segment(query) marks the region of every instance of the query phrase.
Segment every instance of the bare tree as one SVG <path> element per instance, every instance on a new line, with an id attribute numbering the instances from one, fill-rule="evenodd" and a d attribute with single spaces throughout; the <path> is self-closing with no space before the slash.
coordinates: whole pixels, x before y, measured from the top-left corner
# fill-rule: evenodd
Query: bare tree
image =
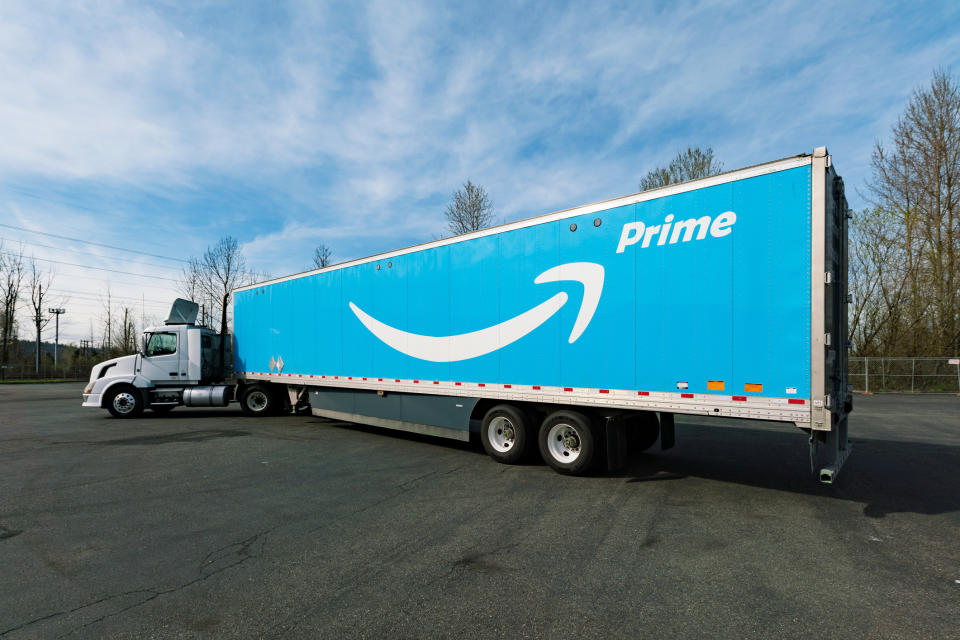
<path id="1" fill-rule="evenodd" d="M 684 182 L 717 174 L 723 170 L 723 163 L 715 159 L 712 148 L 702 150 L 698 147 L 688 147 L 686 151 L 678 153 L 667 167 L 659 167 L 649 171 L 640 183 L 640 189 L 644 191 L 676 183 Z"/>
<path id="2" fill-rule="evenodd" d="M 51 317 L 44 315 L 48 303 L 53 280 L 53 273 L 44 274 L 40 270 L 35 259 L 31 258 L 29 262 L 29 268 L 30 310 L 32 314 L 31 319 L 36 330 L 35 372 L 39 377 L 40 367 L 41 333 L 43 328 L 50 322 Z"/>
<path id="3" fill-rule="evenodd" d="M 324 268 L 330 265 L 332 260 L 332 249 L 324 243 L 321 242 L 315 249 L 313 260 L 315 268 Z"/>
<path id="4" fill-rule="evenodd" d="M 852 255 L 861 269 L 862 289 L 873 283 L 875 296 L 864 299 L 862 317 L 854 317 L 864 330 L 859 353 L 866 355 L 956 355 L 960 350 L 960 86 L 946 71 L 935 71 L 929 87 L 915 91 L 904 112 L 893 127 L 889 148 L 877 142 L 872 158 L 873 174 L 867 188 L 876 213 L 856 219 Z"/>
<path id="5" fill-rule="evenodd" d="M 256 281 L 257 274 L 248 268 L 237 240 L 229 235 L 220 239 L 215 245 L 211 246 L 198 258 L 191 258 L 181 274 L 179 289 L 181 293 L 195 301 L 210 305 L 211 316 L 220 315 L 219 331 L 226 333 L 228 326 L 227 312 L 231 293 L 234 288 Z"/>
<path id="6" fill-rule="evenodd" d="M 25 270 L 22 246 L 16 253 L 4 251 L 0 242 L 0 341 L 0 380 L 4 380 L 8 363 L 8 347 L 16 332 L 16 311 L 18 304 Z"/>
<path id="7" fill-rule="evenodd" d="M 135 320 L 136 314 L 135 309 L 128 307 L 122 307 L 118 315 L 117 326 L 114 332 L 115 340 L 114 349 L 124 354 L 131 354 L 136 352 L 138 348 L 137 341 L 137 330 Z"/>
<path id="8" fill-rule="evenodd" d="M 494 221 L 494 210 L 488 194 L 484 188 L 467 180 L 461 188 L 453 193 L 451 202 L 445 210 L 445 216 L 448 222 L 448 229 L 454 236 L 475 231 L 491 226 Z"/>
<path id="9" fill-rule="evenodd" d="M 235 238 L 228 235 L 220 239 L 216 245 L 209 246 L 200 258 L 191 258 L 181 274 L 180 291 L 188 295 L 192 294 L 191 300 L 209 301 L 212 318 L 219 310 L 220 320 L 218 331 L 223 335 L 229 332 L 228 311 L 231 293 L 235 288 L 258 281 L 260 274 L 248 268 L 238 242 Z M 223 367 L 225 360 L 225 340 L 220 340 L 220 362 Z"/>
<path id="10" fill-rule="evenodd" d="M 109 281 L 106 286 L 105 293 L 100 299 L 103 312 L 103 316 L 101 321 L 103 329 L 101 340 L 101 349 L 107 354 L 111 354 L 113 347 L 112 330 L 113 332 L 113 318 L 112 291 Z"/>

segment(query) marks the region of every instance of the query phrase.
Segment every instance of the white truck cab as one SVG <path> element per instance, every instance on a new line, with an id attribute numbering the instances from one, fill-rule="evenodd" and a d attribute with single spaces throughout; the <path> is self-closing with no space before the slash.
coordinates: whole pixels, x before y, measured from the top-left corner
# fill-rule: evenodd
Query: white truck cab
<path id="1" fill-rule="evenodd" d="M 102 362 L 93 367 L 89 382 L 83 392 L 83 407 L 107 408 L 115 417 L 135 417 L 148 407 L 157 412 L 168 411 L 179 405 L 196 406 L 226 406 L 232 398 L 235 385 L 225 383 L 229 369 L 227 355 L 221 359 L 220 341 L 224 338 L 211 329 L 194 324 L 199 310 L 198 304 L 177 298 L 163 326 L 147 328 L 139 353 Z M 225 343 L 223 354 L 229 352 Z"/>

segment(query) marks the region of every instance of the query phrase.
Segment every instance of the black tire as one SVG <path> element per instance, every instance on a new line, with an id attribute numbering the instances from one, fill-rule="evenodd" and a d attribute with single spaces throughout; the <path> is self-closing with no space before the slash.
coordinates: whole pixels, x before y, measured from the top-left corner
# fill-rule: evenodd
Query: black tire
<path id="1" fill-rule="evenodd" d="M 143 413 L 144 407 L 144 400 L 138 388 L 124 384 L 118 385 L 110 389 L 105 400 L 105 406 L 113 417 L 123 419 L 139 417 Z"/>
<path id="2" fill-rule="evenodd" d="M 254 384 L 243 387 L 239 401 L 242 409 L 247 415 L 258 416 L 270 415 L 276 413 L 279 404 L 272 389 L 263 384 Z"/>
<path id="3" fill-rule="evenodd" d="M 628 448 L 630 454 L 636 454 L 645 451 L 655 444 L 660 434 L 660 422 L 656 413 L 644 411 L 632 415 L 625 419 L 625 424 Z"/>
<path id="4" fill-rule="evenodd" d="M 150 408 L 154 413 L 160 414 L 164 414 L 168 413 L 174 409 L 177 405 L 151 405 Z"/>
<path id="5" fill-rule="evenodd" d="M 599 434 L 594 424 L 586 415 L 570 410 L 561 410 L 548 415 L 539 429 L 538 442 L 541 455 L 544 461 L 557 472 L 572 475 L 581 475 L 590 471 L 601 459 Z"/>
<path id="6" fill-rule="evenodd" d="M 506 464 L 516 464 L 526 457 L 533 434 L 528 418 L 524 412 L 516 407 L 509 405 L 497 405 L 490 409 L 483 418 L 481 429 L 481 439 L 485 452 L 496 461 Z"/>

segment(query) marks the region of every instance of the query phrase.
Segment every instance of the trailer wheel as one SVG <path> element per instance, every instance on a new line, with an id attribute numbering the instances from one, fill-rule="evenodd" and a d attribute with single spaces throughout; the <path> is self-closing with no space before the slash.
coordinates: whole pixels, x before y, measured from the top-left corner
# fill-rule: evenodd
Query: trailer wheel
<path id="1" fill-rule="evenodd" d="M 589 418 L 575 411 L 558 411 L 547 416 L 540 428 L 538 440 L 539 448 L 544 461 L 557 472 L 573 475 L 580 475 L 589 471 L 599 457 L 599 439 L 593 424 Z"/>
<path id="2" fill-rule="evenodd" d="M 270 389 L 260 384 L 255 384 L 244 387 L 239 401 L 243 412 L 249 415 L 268 415 L 274 412 L 278 404 Z"/>
<path id="3" fill-rule="evenodd" d="M 111 389 L 105 400 L 106 407 L 113 417 L 120 418 L 131 418 L 140 416 L 144 409 L 144 402 L 139 390 L 130 385 L 119 385 Z"/>
<path id="4" fill-rule="evenodd" d="M 527 418 L 522 411 L 512 405 L 497 405 L 490 409 L 483 418 L 481 430 L 481 439 L 486 453 L 499 462 L 506 464 L 514 464 L 520 461 L 525 455 L 528 449 L 528 444 L 532 434 Z"/>
<path id="5" fill-rule="evenodd" d="M 631 415 L 627 421 L 626 429 L 628 449 L 630 453 L 639 453 L 648 449 L 656 442 L 660 434 L 660 424 L 659 419 L 654 412 L 644 411 Z"/>

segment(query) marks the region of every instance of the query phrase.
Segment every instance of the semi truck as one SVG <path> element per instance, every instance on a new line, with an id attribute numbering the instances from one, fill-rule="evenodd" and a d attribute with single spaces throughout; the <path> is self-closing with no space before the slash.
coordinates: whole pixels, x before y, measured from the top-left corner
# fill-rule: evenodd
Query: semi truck
<path id="1" fill-rule="evenodd" d="M 95 365 L 83 394 L 84 406 L 108 409 L 115 417 L 135 417 L 146 408 L 162 413 L 178 406 L 225 406 L 234 401 L 251 416 L 296 410 L 337 420 L 464 440 L 476 435 L 491 458 L 510 465 L 537 453 L 558 472 L 576 474 L 622 465 L 627 452 L 675 445 L 675 414 L 787 422 L 808 433 L 812 473 L 832 484 L 851 450 L 846 428 L 853 401 L 847 379 L 847 241 L 849 213 L 842 182 L 825 147 L 804 154 L 498 226 L 238 288 L 233 293 L 234 329 L 231 337 L 196 324 L 197 304 L 178 299 L 163 326 L 146 329 L 141 353 Z"/>

